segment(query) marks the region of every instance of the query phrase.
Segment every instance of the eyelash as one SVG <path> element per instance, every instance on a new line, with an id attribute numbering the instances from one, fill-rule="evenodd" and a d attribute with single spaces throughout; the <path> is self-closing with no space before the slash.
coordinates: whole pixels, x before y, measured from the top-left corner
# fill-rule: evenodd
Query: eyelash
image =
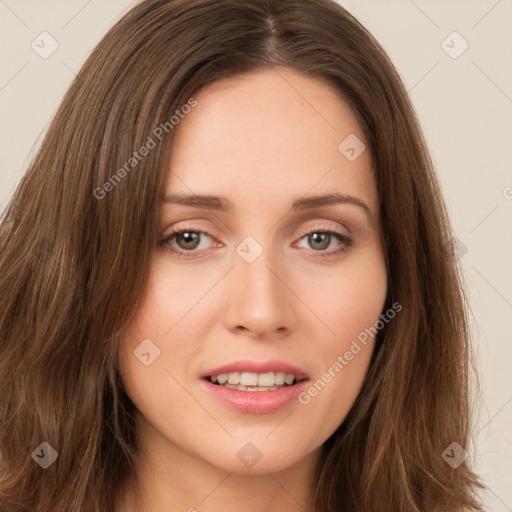
<path id="1" fill-rule="evenodd" d="M 349 250 L 353 244 L 353 240 L 349 237 L 337 231 L 330 229 L 318 226 L 312 229 L 302 231 L 299 240 L 309 235 L 316 234 L 327 234 L 333 236 L 343 244 L 340 248 L 330 251 L 313 251 L 317 253 L 314 257 L 324 257 L 329 258 L 339 256 Z M 178 235 L 186 233 L 191 233 L 203 235 L 213 238 L 206 232 L 189 227 L 173 231 L 167 236 L 161 240 L 161 245 L 170 245 L 170 242 Z M 168 249 L 181 258 L 194 258 L 198 251 L 177 251 L 174 249 Z"/>

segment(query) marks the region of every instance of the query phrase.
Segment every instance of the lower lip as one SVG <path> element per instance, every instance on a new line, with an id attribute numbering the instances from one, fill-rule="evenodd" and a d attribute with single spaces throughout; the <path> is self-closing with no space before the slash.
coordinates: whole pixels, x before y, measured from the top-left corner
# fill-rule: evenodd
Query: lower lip
<path id="1" fill-rule="evenodd" d="M 285 407 L 294 401 L 307 384 L 308 380 L 304 380 L 296 384 L 271 391 L 241 391 L 228 388 L 214 384 L 205 379 L 201 379 L 204 387 L 218 400 L 225 405 L 238 411 L 243 413 L 254 414 L 266 414 L 275 412 Z"/>

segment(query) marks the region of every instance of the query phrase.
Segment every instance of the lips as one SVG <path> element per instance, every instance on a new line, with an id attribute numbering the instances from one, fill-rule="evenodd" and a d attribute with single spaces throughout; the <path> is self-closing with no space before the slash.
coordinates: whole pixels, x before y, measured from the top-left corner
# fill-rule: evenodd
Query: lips
<path id="1" fill-rule="evenodd" d="M 239 361 L 211 369 L 201 374 L 201 380 L 203 389 L 223 405 L 242 413 L 257 414 L 266 414 L 275 412 L 295 402 L 298 395 L 307 384 L 309 378 L 306 372 L 295 366 L 285 362 L 275 360 L 262 362 L 246 361 Z"/>

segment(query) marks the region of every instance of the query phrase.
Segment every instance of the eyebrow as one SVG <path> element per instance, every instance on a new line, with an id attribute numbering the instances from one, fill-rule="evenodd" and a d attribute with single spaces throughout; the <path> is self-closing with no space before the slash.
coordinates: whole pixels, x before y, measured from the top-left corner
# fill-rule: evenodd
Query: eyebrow
<path id="1" fill-rule="evenodd" d="M 364 210 L 370 221 L 373 225 L 374 220 L 372 211 L 366 203 L 360 199 L 354 196 L 336 193 L 320 195 L 298 198 L 293 201 L 291 207 L 291 211 L 300 211 L 318 209 L 327 206 L 338 204 L 345 204 L 359 207 Z M 165 203 L 185 205 L 200 209 L 208 209 L 228 213 L 233 212 L 233 207 L 230 201 L 223 197 L 208 195 L 170 194 L 164 197 L 163 202 Z"/>

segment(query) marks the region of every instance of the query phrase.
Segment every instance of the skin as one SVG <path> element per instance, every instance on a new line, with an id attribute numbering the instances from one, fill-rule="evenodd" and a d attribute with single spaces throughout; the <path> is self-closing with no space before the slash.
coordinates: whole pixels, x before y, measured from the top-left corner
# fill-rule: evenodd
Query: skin
<path id="1" fill-rule="evenodd" d="M 120 348 L 120 370 L 126 391 L 138 408 L 137 437 L 140 455 L 136 470 L 142 487 L 146 509 L 153 512 L 311 510 L 311 484 L 322 445 L 343 421 L 360 391 L 369 366 L 374 342 L 373 338 L 306 406 L 296 401 L 269 415 L 242 413 L 224 406 L 202 389 L 200 373 L 237 360 L 282 360 L 304 369 L 313 383 L 322 376 L 365 328 L 374 325 L 383 311 L 386 294 L 386 273 L 378 207 L 378 196 L 368 148 L 354 161 L 349 161 L 337 148 L 350 133 L 365 141 L 360 125 L 346 102 L 328 84 L 288 68 L 253 72 L 213 83 L 195 96 L 199 104 L 175 127 L 165 193 L 223 195 L 234 205 L 231 214 L 176 204 L 163 204 L 160 231 L 163 240 L 175 229 L 203 230 L 209 234 L 201 238 L 193 258 L 179 258 L 174 251 L 183 252 L 194 245 L 179 237 L 155 248 L 148 293 Z M 336 204 L 309 211 L 290 211 L 293 199 L 335 192 L 355 196 L 370 208 L 372 220 L 359 205 Z M 323 244 L 302 234 L 302 230 L 322 233 L 327 228 L 351 237 L 353 243 L 347 250 L 331 257 L 321 257 L 344 246 L 333 236 Z M 132 353 L 143 339 L 150 339 L 160 350 L 160 356 L 146 367 Z M 254 238 L 264 250 L 254 262 L 248 264 L 235 250 L 248 235 Z M 253 467 L 245 467 L 236 454 L 248 441 L 254 444 L 263 456 Z M 121 510 L 136 510 L 128 493 Z"/>

